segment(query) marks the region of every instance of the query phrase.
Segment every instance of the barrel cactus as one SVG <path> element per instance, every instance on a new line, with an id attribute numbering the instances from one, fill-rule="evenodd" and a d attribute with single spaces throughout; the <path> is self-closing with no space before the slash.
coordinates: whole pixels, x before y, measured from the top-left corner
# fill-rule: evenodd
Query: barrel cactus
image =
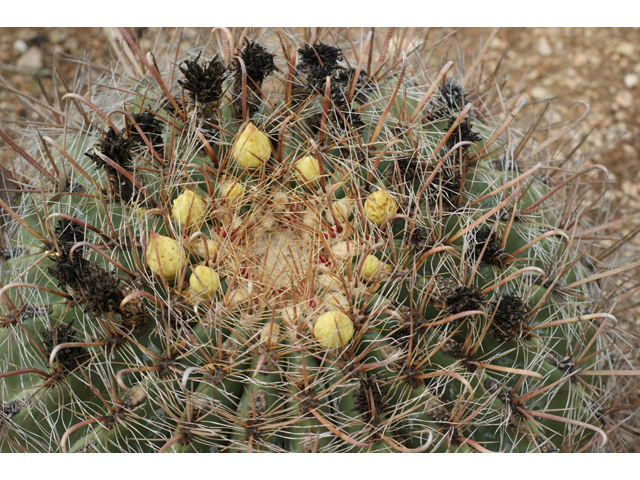
<path id="1" fill-rule="evenodd" d="M 31 172 L 13 205 L 0 203 L 11 223 L 1 271 L 0 374 L 3 408 L 0 418 L 0 446 L 3 451 L 72 452 L 337 452 L 580 451 L 608 448 L 616 427 L 609 415 L 636 372 L 618 344 L 616 318 L 603 307 L 599 282 L 635 266 L 605 267 L 595 259 L 592 237 L 608 226 L 591 211 L 583 179 L 598 180 L 598 169 L 572 170 L 551 155 L 548 142 L 536 142 L 537 119 L 524 131 L 509 127 L 526 102 L 506 101 L 498 113 L 489 108 L 487 85 L 472 86 L 477 61 L 465 75 L 457 76 L 451 62 L 432 70 L 423 63 L 422 48 L 402 52 L 404 37 L 389 29 L 377 43 L 369 31 L 354 49 L 339 35 L 308 36 L 279 30 L 250 38 L 219 29 L 208 44 L 186 34 L 145 55 L 123 28 L 121 46 L 129 60 L 91 85 L 83 97 L 68 85 L 64 112 L 46 104 L 52 127 L 25 130 L 20 146 L 3 135 Z"/>

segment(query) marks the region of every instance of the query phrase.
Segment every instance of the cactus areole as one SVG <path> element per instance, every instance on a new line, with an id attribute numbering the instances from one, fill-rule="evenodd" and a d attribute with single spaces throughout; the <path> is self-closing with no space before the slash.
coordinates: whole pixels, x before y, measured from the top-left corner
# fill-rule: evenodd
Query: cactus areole
<path id="1" fill-rule="evenodd" d="M 21 152 L 40 168 L 28 174 L 16 204 L 1 206 L 13 222 L 9 256 L 0 265 L 2 311 L 0 319 L 0 447 L 3 451 L 124 452 L 441 452 L 476 451 L 539 452 L 607 449 L 611 424 L 605 413 L 619 379 L 629 375 L 610 334 L 617 320 L 598 305 L 598 279 L 609 275 L 582 259 L 589 244 L 574 233 L 581 230 L 581 208 L 566 199 L 582 187 L 551 160 L 535 135 L 513 134 L 501 103 L 495 114 L 476 98 L 488 99 L 491 81 L 472 89 L 460 66 L 425 70 L 424 61 L 379 47 L 364 41 L 352 62 L 351 44 L 338 35 L 338 44 L 298 40 L 298 59 L 292 63 L 290 40 L 278 30 L 239 45 L 232 57 L 223 31 L 218 56 L 205 60 L 215 45 L 159 43 L 153 54 L 159 70 L 145 76 L 124 56 L 116 71 L 91 82 L 91 90 L 40 136 L 32 128 L 24 133 Z"/>

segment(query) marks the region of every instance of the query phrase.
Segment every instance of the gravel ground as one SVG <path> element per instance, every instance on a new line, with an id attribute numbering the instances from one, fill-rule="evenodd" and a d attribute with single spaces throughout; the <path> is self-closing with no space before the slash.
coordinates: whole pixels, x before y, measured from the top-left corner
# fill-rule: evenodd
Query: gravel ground
<path id="1" fill-rule="evenodd" d="M 640 29 L 616 28 L 503 28 L 496 34 L 484 58 L 485 65 L 492 69 L 504 53 L 500 71 L 502 76 L 507 76 L 513 89 L 517 84 L 530 100 L 541 102 L 552 98 L 553 119 L 575 119 L 584 109 L 574 103 L 579 100 L 588 102 L 591 107 L 590 115 L 580 128 L 579 133 L 572 141 L 576 143 L 591 131 L 583 145 L 584 154 L 594 154 L 588 163 L 600 163 L 610 171 L 610 180 L 615 184 L 615 194 L 620 206 L 616 216 L 620 218 L 640 211 L 640 120 L 638 116 L 640 84 Z M 89 50 L 96 63 L 105 65 L 112 54 L 103 29 L 65 28 L 0 28 L 0 83 L 9 85 L 44 100 L 44 96 L 34 73 L 38 73 L 45 91 L 50 92 L 54 51 L 58 57 L 80 55 Z M 492 28 L 468 28 L 450 32 L 458 38 L 461 53 L 469 57 L 478 52 L 479 46 L 490 36 Z M 0 118 L 30 118 L 30 112 L 14 94 L 0 88 Z M 627 312 L 621 322 L 625 326 L 640 333 L 640 316 L 637 312 Z M 73 79 L 74 62 L 61 62 L 58 66 L 63 79 Z M 632 257 L 640 252 L 640 240 L 634 240 L 626 246 L 626 254 Z M 620 227 L 620 233 L 627 234 L 640 223 L 630 222 Z M 9 155 L 2 141 L 0 147 L 0 162 L 6 162 Z M 145 42 L 150 46 L 155 30 L 149 30 Z M 134 36 L 143 32 L 133 29 Z"/>
<path id="2" fill-rule="evenodd" d="M 600 163 L 608 168 L 611 180 L 621 182 L 621 191 L 627 198 L 629 208 L 638 209 L 640 166 L 640 122 L 638 118 L 640 83 L 640 29 L 620 28 L 507 28 L 500 30 L 486 56 L 486 64 L 495 63 L 506 47 L 506 55 L 502 63 L 501 72 L 512 77 L 516 82 L 526 75 L 523 86 L 525 94 L 532 100 L 541 100 L 554 97 L 554 107 L 561 118 L 576 118 L 577 109 L 571 105 L 580 99 L 591 104 L 591 114 L 579 129 L 582 135 L 594 129 L 585 143 L 586 151 L 598 149 L 625 131 L 629 132 L 603 152 L 593 157 L 593 163 Z M 472 46 L 479 35 L 487 36 L 490 30 L 480 31 L 473 29 L 465 42 Z"/>

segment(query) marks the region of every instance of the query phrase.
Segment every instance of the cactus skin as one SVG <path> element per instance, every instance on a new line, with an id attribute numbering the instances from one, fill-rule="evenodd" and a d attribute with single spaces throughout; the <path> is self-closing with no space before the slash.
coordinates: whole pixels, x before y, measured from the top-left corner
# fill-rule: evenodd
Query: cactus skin
<path id="1" fill-rule="evenodd" d="M 227 70 L 216 56 L 211 62 L 184 61 L 180 83 L 189 93 L 183 112 L 170 104 L 160 84 L 147 83 L 123 90 L 140 93 L 97 106 L 107 113 L 125 103 L 129 112 L 154 112 L 152 149 L 115 114 L 110 117 L 119 131 L 105 125 L 102 137 L 89 129 L 49 142 L 58 174 L 66 172 L 66 190 L 21 194 L 19 228 L 10 245 L 28 252 L 1 265 L 3 315 L 0 330 L 0 377 L 3 399 L 0 445 L 3 451 L 221 452 L 260 451 L 390 452 L 397 451 L 575 451 L 605 447 L 607 438 L 602 405 L 611 400 L 617 376 L 638 374 L 621 370 L 611 355 L 611 328 L 616 319 L 592 302 L 598 273 L 586 267 L 570 228 L 579 221 L 578 212 L 561 208 L 573 191 L 542 166 L 498 169 L 501 137 L 491 138 L 499 124 L 467 107 L 464 89 L 450 80 L 432 93 L 402 66 L 378 76 L 341 66 L 343 51 L 320 42 L 300 49 L 300 69 L 282 77 L 285 88 L 261 104 L 273 50 L 248 41 L 243 48 L 247 83 L 242 94 L 242 66 L 236 59 Z M 211 214 L 180 226 L 170 212 L 185 188 L 205 202 Z M 349 320 L 349 335 L 317 338 L 312 331 L 332 311 Z M 211 266 L 219 276 L 206 298 L 189 293 L 189 279 Z M 301 181 L 295 165 L 307 158 L 320 159 L 318 182 Z M 242 152 L 249 132 L 257 138 L 253 153 Z M 265 74 L 250 80 L 259 61 L 266 61 Z M 520 152 L 531 153 L 537 146 L 526 143 Z M 324 62 L 314 64 L 314 49 Z M 170 90 L 178 99 L 179 83 Z"/>

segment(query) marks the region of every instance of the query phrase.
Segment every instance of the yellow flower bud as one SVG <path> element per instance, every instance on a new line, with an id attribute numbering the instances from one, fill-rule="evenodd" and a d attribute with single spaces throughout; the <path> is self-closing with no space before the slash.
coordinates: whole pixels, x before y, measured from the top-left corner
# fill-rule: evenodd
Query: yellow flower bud
<path id="1" fill-rule="evenodd" d="M 319 344 L 323 347 L 330 349 L 345 345 L 352 339 L 354 332 L 354 327 L 352 321 L 345 313 L 338 311 L 330 311 L 318 317 L 315 323 L 314 330 L 314 335 Z"/>
<path id="2" fill-rule="evenodd" d="M 224 199 L 230 204 L 234 204 L 239 203 L 244 195 L 245 189 L 244 185 L 240 183 L 232 182 L 220 184 L 220 191 Z"/>
<path id="3" fill-rule="evenodd" d="M 197 266 L 191 275 L 189 281 L 191 289 L 195 295 L 201 298 L 206 299 L 218 289 L 220 284 L 218 274 L 211 268 L 204 266 Z"/>
<path id="4" fill-rule="evenodd" d="M 300 183 L 310 185 L 315 185 L 320 177 L 320 170 L 318 161 L 315 157 L 309 156 L 305 156 L 295 164 L 296 177 Z"/>
<path id="5" fill-rule="evenodd" d="M 233 156 L 239 165 L 250 170 L 259 168 L 268 161 L 271 153 L 271 144 L 269 138 L 261 132 L 250 122 L 237 138 L 233 148 Z"/>
<path id="6" fill-rule="evenodd" d="M 148 265 L 154 274 L 158 275 L 162 274 L 168 281 L 174 280 L 176 276 L 186 263 L 186 256 L 178 244 L 174 239 L 151 232 L 149 244 L 146 253 L 146 260 Z"/>
<path id="7" fill-rule="evenodd" d="M 364 212 L 366 216 L 370 221 L 379 226 L 389 217 L 397 213 L 398 211 L 398 206 L 396 202 L 387 191 L 383 189 L 380 189 L 371 194 L 365 202 L 364 207 Z"/>
<path id="8" fill-rule="evenodd" d="M 186 190 L 173 201 L 172 218 L 183 228 L 198 222 L 205 212 L 206 206 L 204 200 L 191 190 Z"/>
<path id="9" fill-rule="evenodd" d="M 368 255 L 365 260 L 363 266 L 362 271 L 362 275 L 365 280 L 369 280 L 379 272 L 380 264 L 381 263 L 379 259 L 373 255 Z"/>

